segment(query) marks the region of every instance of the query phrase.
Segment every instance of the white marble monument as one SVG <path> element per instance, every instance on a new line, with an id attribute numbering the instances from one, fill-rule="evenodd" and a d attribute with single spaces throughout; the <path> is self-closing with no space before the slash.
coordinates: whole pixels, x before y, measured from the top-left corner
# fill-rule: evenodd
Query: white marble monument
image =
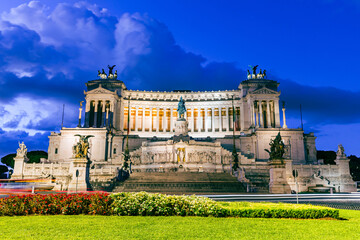
<path id="1" fill-rule="evenodd" d="M 239 157 L 239 180 L 247 185 L 247 189 L 272 192 L 276 183 L 287 184 L 281 191 L 276 187 L 276 192 L 287 192 L 295 189 L 294 180 L 290 172 L 296 168 L 299 172 L 300 192 L 320 184 L 313 174 L 320 172 L 320 177 L 329 179 L 331 185 L 337 191 L 346 192 L 355 191 L 355 184 L 350 178 L 348 160 L 341 152 L 335 166 L 317 164 L 315 138 L 314 133 L 306 133 L 300 128 L 291 128 L 286 124 L 285 107 L 280 115 L 278 82 L 267 78 L 265 69 L 257 73 L 257 65 L 249 69 L 247 80 L 241 81 L 236 89 L 216 91 L 191 91 L 187 90 L 157 91 L 129 90 L 122 81 L 117 79 L 117 71 L 113 72 L 114 66 L 109 66 L 109 75 L 103 70 L 98 72 L 99 79 L 86 82 L 84 119 L 79 118 L 78 128 L 64 128 L 57 133 L 53 132 L 49 137 L 48 159 L 46 163 L 28 165 L 22 157 L 16 159 L 14 176 L 28 178 L 37 177 L 44 173 L 50 172 L 56 179 L 59 189 L 72 189 L 76 166 L 73 155 L 73 146 L 78 143 L 77 135 L 93 135 L 89 140 L 89 180 L 90 184 L 112 181 L 123 164 L 125 147 L 128 142 L 133 172 L 163 172 L 180 171 L 222 173 L 227 172 L 231 175 L 232 155 L 234 144 Z M 264 150 L 269 148 L 269 143 L 280 133 L 284 146 L 284 165 L 275 168 L 269 163 L 269 154 Z M 263 180 L 260 185 L 259 179 Z"/>

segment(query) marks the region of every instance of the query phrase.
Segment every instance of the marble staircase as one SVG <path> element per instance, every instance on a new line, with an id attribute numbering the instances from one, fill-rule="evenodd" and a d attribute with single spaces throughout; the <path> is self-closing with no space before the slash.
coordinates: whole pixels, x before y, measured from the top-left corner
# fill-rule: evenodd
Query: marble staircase
<path id="1" fill-rule="evenodd" d="M 245 169 L 245 175 L 246 179 L 248 179 L 250 185 L 249 186 L 249 192 L 268 193 L 269 191 L 269 186 L 270 176 L 269 169 L 265 168 L 263 169 Z"/>
<path id="2" fill-rule="evenodd" d="M 138 191 L 156 192 L 170 194 L 218 194 L 231 193 L 233 194 L 246 192 L 246 189 L 242 183 L 228 173 L 205 173 L 183 172 L 166 172 L 162 173 L 156 172 L 137 172 L 132 174 L 125 182 L 118 183 L 113 190 L 113 192 L 140 192 Z"/>

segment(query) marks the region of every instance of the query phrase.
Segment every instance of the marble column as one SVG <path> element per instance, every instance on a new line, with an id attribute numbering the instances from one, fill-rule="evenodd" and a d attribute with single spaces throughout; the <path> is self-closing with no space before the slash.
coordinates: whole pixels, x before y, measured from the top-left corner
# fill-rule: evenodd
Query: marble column
<path id="1" fill-rule="evenodd" d="M 173 130 L 173 108 L 170 108 L 170 131 L 172 134 Z"/>
<path id="2" fill-rule="evenodd" d="M 245 118 L 244 113 L 244 104 L 240 104 L 240 131 L 244 131 Z"/>
<path id="3" fill-rule="evenodd" d="M 131 111 L 131 107 L 128 107 L 128 118 L 124 120 L 127 122 L 127 125 L 129 133 L 131 132 L 131 124 L 132 120 Z"/>
<path id="4" fill-rule="evenodd" d="M 160 120 L 159 122 L 160 118 L 159 114 L 160 112 L 159 108 L 156 108 L 157 115 L 156 116 L 157 120 L 156 118 L 156 123 L 155 127 L 157 134 L 159 131 L 159 127 L 160 123 L 159 125 Z"/>
<path id="5" fill-rule="evenodd" d="M 110 112 L 109 113 L 110 108 L 108 105 L 106 108 L 106 113 L 105 120 L 106 118 L 105 122 L 105 126 L 109 126 L 109 122 Z"/>
<path id="6" fill-rule="evenodd" d="M 106 123 L 105 124 L 106 106 L 106 101 L 102 101 L 102 112 L 101 119 L 101 123 L 100 127 L 104 127 Z"/>
<path id="7" fill-rule="evenodd" d="M 145 113 L 146 109 L 144 106 L 142 109 L 142 132 L 145 132 L 145 123 L 146 117 Z"/>
<path id="8" fill-rule="evenodd" d="M 90 119 L 90 108 L 91 110 L 90 105 L 91 104 L 90 100 L 86 100 L 85 113 L 85 120 L 84 127 L 86 128 L 90 127 L 89 123 Z"/>
<path id="9" fill-rule="evenodd" d="M 163 132 L 166 132 L 167 126 L 167 118 L 166 114 L 167 110 L 166 108 L 163 108 L 163 120 L 162 118 L 163 126 Z"/>
<path id="10" fill-rule="evenodd" d="M 115 106 L 116 102 L 115 100 L 114 102 L 110 103 L 110 107 L 111 117 L 109 123 L 111 127 L 112 127 L 116 125 L 115 119 L 118 119 L 116 118 L 117 110 Z"/>
<path id="11" fill-rule="evenodd" d="M 94 123 L 93 127 L 96 128 L 97 126 L 97 117 L 98 105 L 98 101 L 94 101 L 95 106 L 94 107 Z"/>
<path id="12" fill-rule="evenodd" d="M 205 124 L 205 132 L 208 132 L 208 127 L 209 129 L 208 122 L 208 109 L 206 106 L 204 109 Z"/>
<path id="13" fill-rule="evenodd" d="M 193 106 L 191 109 L 192 120 L 191 118 L 191 131 L 193 134 L 195 127 L 195 111 Z"/>
<path id="14" fill-rule="evenodd" d="M 226 122 L 225 126 L 226 130 L 226 131 L 230 131 L 230 123 L 229 112 L 229 108 L 227 107 L 225 108 L 225 112 L 226 118 L 225 116 Z"/>
<path id="15" fill-rule="evenodd" d="M 222 107 L 219 107 L 219 132 L 222 132 L 223 130 L 223 126 L 222 121 L 223 123 L 222 114 Z"/>
<path id="16" fill-rule="evenodd" d="M 119 108 L 115 105 L 114 107 L 114 111 L 116 114 L 114 116 L 114 121 L 113 119 L 114 125 L 114 126 L 118 126 L 116 125 L 119 124 L 120 126 L 120 128 L 123 132 L 124 130 L 125 115 L 124 111 L 125 113 L 125 100 L 121 100 L 119 101 L 120 105 Z M 117 124 L 117 122 L 116 118 L 117 119 L 116 115 L 117 117 L 117 112 L 119 109 L 119 114 L 120 118 L 119 117 L 119 121 Z"/>
<path id="17" fill-rule="evenodd" d="M 256 104 L 257 104 L 255 110 L 255 117 L 256 127 L 258 128 L 260 126 L 259 115 L 259 101 L 257 101 Z"/>
<path id="18" fill-rule="evenodd" d="M 273 123 L 275 123 L 274 116 L 274 111 L 273 102 L 271 101 L 269 101 L 270 119 L 271 127 L 273 128 L 275 124 Z"/>
<path id="19" fill-rule="evenodd" d="M 214 107 L 212 107 L 211 110 L 211 124 L 212 132 L 215 132 L 215 124 L 214 126 L 215 122 L 215 116 Z"/>
<path id="20" fill-rule="evenodd" d="M 199 106 L 198 111 L 198 122 L 197 120 L 198 126 L 198 132 L 201 132 L 202 127 L 201 114 L 201 109 Z"/>
<path id="21" fill-rule="evenodd" d="M 267 122 L 267 128 L 270 128 L 271 126 L 270 111 L 270 107 L 269 100 L 267 100 L 266 103 L 266 111 L 267 115 L 266 116 L 267 120 L 266 118 Z"/>
<path id="22" fill-rule="evenodd" d="M 135 132 L 139 131 L 138 130 L 138 106 L 136 106 L 135 109 Z"/>
<path id="23" fill-rule="evenodd" d="M 264 127 L 263 111 L 262 105 L 262 101 L 259 101 L 259 105 L 260 117 L 260 127 Z"/>
<path id="24" fill-rule="evenodd" d="M 150 107 L 149 110 L 150 108 L 150 115 L 149 119 L 150 117 L 149 121 L 150 123 L 149 128 L 149 132 L 152 132 L 153 130 L 153 108 Z"/>
<path id="25" fill-rule="evenodd" d="M 251 115 L 250 117 L 251 125 L 249 126 L 254 127 L 255 127 L 255 112 L 254 101 L 252 100 L 250 100 L 250 111 Z"/>
<path id="26" fill-rule="evenodd" d="M 283 116 L 283 128 L 287 128 L 286 122 L 285 109 L 286 111 L 285 107 L 282 108 Z"/>
<path id="27" fill-rule="evenodd" d="M 280 122 L 280 117 L 279 108 L 279 104 L 278 100 L 275 100 L 275 126 L 276 128 L 280 128 L 281 127 Z"/>

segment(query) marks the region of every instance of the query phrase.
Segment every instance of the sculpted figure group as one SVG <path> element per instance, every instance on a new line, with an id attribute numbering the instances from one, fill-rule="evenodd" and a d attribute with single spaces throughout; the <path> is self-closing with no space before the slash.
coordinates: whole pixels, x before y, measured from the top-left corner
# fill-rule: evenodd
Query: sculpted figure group
<path id="1" fill-rule="evenodd" d="M 80 137 L 79 142 L 74 145 L 73 150 L 76 159 L 77 158 L 86 158 L 88 157 L 89 143 L 88 139 L 91 137 L 95 137 L 92 135 L 81 135 L 77 134 L 74 136 L 78 136 Z"/>
<path id="2" fill-rule="evenodd" d="M 346 157 L 344 148 L 341 143 L 340 145 L 339 143 L 337 153 L 337 159 L 345 158 Z"/>
<path id="3" fill-rule="evenodd" d="M 264 150 L 269 153 L 270 156 L 269 159 L 272 160 L 278 159 L 281 160 L 283 159 L 283 156 L 285 152 L 285 146 L 281 138 L 280 132 L 279 132 L 275 139 L 270 141 L 269 146 L 270 144 L 270 151 L 267 149 Z"/>
<path id="4" fill-rule="evenodd" d="M 262 79 L 266 78 L 266 70 L 264 69 L 265 70 L 260 69 L 259 73 L 256 72 L 259 65 L 257 65 L 253 66 L 249 65 L 250 69 L 251 67 L 252 73 L 248 69 L 247 72 L 248 72 L 247 79 Z"/>
<path id="5" fill-rule="evenodd" d="M 188 154 L 188 158 L 189 162 L 194 163 L 214 163 L 214 161 L 216 153 L 214 152 L 193 152 Z"/>
<path id="6" fill-rule="evenodd" d="M 101 72 L 100 71 L 99 69 L 98 72 L 98 77 L 100 77 L 102 79 L 117 79 L 117 69 L 114 74 L 113 71 L 113 70 L 116 65 L 110 66 L 109 64 L 108 66 L 109 72 L 108 76 L 103 68 Z"/>
<path id="7" fill-rule="evenodd" d="M 16 157 L 25 157 L 26 159 L 27 152 L 27 148 L 24 143 L 25 142 L 20 143 L 19 141 L 19 148 L 17 149 L 17 153 Z"/>

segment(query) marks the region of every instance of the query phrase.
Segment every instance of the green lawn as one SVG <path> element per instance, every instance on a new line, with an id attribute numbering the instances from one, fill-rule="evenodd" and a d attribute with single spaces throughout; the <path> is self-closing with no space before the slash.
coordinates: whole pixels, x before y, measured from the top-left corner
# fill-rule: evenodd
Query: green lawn
<path id="1" fill-rule="evenodd" d="M 360 211 L 350 210 L 340 210 L 340 216 L 349 220 L 312 220 L 241 218 L 216 218 L 210 217 L 206 218 L 198 217 L 129 217 L 107 216 L 90 216 L 86 215 L 76 216 L 66 216 L 62 215 L 52 216 L 32 216 L 10 217 L 0 217 L 0 239 L 113 239 L 356 239 L 360 237 Z"/>

